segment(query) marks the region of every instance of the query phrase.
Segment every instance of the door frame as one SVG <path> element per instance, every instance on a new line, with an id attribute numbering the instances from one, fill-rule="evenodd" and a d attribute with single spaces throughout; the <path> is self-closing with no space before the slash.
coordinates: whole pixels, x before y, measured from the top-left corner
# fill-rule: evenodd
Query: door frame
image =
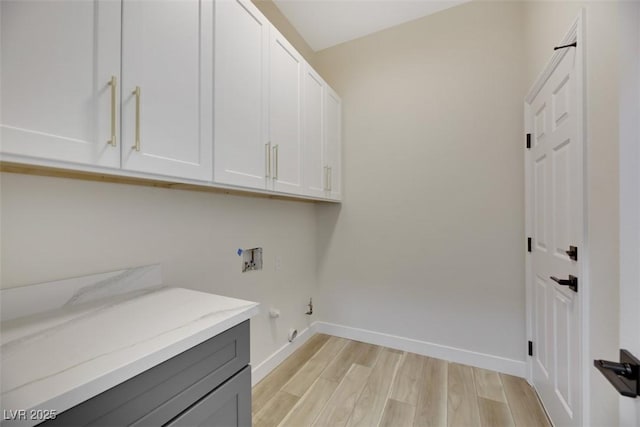
<path id="1" fill-rule="evenodd" d="M 640 162 L 640 148 L 638 144 L 640 137 L 640 30 L 636 25 L 640 16 L 640 3 L 629 3 L 619 5 L 620 32 L 620 52 L 636 54 L 620 55 L 619 116 L 620 210 L 620 348 L 627 349 L 637 357 L 640 353 L 640 339 L 637 328 L 640 323 L 640 313 L 636 310 L 640 300 L 640 173 L 638 166 Z M 631 426 L 637 425 L 640 420 L 640 402 L 636 399 L 621 397 L 619 401 L 619 425 Z"/>
<path id="2" fill-rule="evenodd" d="M 582 188 L 579 190 L 582 196 L 583 229 L 580 251 L 581 262 L 579 268 L 580 290 L 577 295 L 579 307 L 579 320 L 581 327 L 579 342 L 580 354 L 578 359 L 580 374 L 580 394 L 577 398 L 580 406 L 579 423 L 590 419 L 590 373 L 591 365 L 589 349 L 590 314 L 589 307 L 590 283 L 588 273 L 589 257 L 587 208 L 588 204 L 587 193 L 588 174 L 587 149 L 586 102 L 585 31 L 586 13 L 583 7 L 559 45 L 563 45 L 577 42 L 576 53 L 576 116 L 578 136 L 582 141 L 581 163 L 583 167 Z M 555 51 L 527 94 L 524 103 L 524 120 L 525 134 L 532 133 L 533 128 L 531 104 L 548 79 L 558 66 L 566 51 L 561 49 Z M 533 341 L 533 295 L 532 262 L 531 254 L 525 252 L 526 319 L 526 327 L 527 339 Z M 525 148 L 524 153 L 525 177 L 525 240 L 532 235 L 533 228 L 532 199 L 532 171 L 528 163 L 529 151 Z M 527 380 L 533 387 L 533 357 L 527 357 Z"/>

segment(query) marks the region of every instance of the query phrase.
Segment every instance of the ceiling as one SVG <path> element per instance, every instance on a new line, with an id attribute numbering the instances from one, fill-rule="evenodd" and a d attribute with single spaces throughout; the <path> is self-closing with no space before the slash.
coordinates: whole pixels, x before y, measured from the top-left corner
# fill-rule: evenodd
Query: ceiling
<path id="1" fill-rule="evenodd" d="M 277 6 L 314 51 L 317 51 L 419 18 L 457 5 L 470 0 L 273 0 Z"/>

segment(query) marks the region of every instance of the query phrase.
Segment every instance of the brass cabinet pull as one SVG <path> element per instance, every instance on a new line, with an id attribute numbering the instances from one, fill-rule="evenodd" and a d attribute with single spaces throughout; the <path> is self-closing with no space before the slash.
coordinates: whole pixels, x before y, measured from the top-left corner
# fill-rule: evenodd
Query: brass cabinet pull
<path id="1" fill-rule="evenodd" d="M 266 144 L 265 145 L 265 174 L 266 178 L 269 178 L 271 174 L 271 151 L 270 147 L 271 143 L 270 142 Z"/>
<path id="2" fill-rule="evenodd" d="M 274 168 L 275 172 L 273 176 L 273 179 L 277 180 L 278 179 L 279 169 L 278 149 L 278 147 L 280 146 L 276 145 L 273 148 L 275 161 L 274 162 Z"/>
<path id="3" fill-rule="evenodd" d="M 131 93 L 136 97 L 135 118 L 135 143 L 132 148 L 139 152 L 141 148 L 140 147 L 140 110 L 141 90 L 139 86 L 136 86 L 135 90 Z"/>
<path id="4" fill-rule="evenodd" d="M 106 142 L 114 147 L 118 146 L 117 145 L 116 136 L 116 104 L 117 80 L 116 76 L 112 76 L 108 84 L 111 86 L 111 98 L 110 113 L 111 121 L 110 125 L 111 135 L 111 139 Z"/>

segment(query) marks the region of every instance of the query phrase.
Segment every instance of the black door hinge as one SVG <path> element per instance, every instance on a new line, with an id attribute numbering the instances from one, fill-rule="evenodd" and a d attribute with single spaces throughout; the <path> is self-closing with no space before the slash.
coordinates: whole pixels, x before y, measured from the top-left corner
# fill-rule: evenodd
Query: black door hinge
<path id="1" fill-rule="evenodd" d="M 533 238 L 529 237 L 527 239 L 527 250 L 528 252 L 532 252 L 532 239 Z"/>
<path id="2" fill-rule="evenodd" d="M 554 47 L 553 51 L 565 48 L 574 47 L 574 48 L 577 47 L 577 42 L 573 42 L 573 43 L 560 46 L 558 46 Z"/>
<path id="3" fill-rule="evenodd" d="M 531 135 L 532 134 L 528 133 L 526 135 L 526 148 L 529 149 L 531 148 Z"/>
<path id="4" fill-rule="evenodd" d="M 533 343 L 532 341 L 528 341 L 528 354 L 529 356 L 533 356 Z"/>

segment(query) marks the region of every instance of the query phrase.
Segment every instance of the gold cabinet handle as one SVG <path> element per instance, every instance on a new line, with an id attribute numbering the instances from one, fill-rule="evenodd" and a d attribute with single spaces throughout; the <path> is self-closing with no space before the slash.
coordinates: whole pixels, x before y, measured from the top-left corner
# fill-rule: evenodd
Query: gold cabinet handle
<path id="1" fill-rule="evenodd" d="M 117 145 L 116 136 L 116 102 L 117 84 L 117 80 L 116 76 L 112 76 L 108 84 L 111 88 L 110 89 L 111 98 L 110 113 L 110 123 L 111 139 L 106 142 L 114 147 L 118 146 Z"/>
<path id="2" fill-rule="evenodd" d="M 265 145 L 265 174 L 266 178 L 269 178 L 271 174 L 271 151 L 270 147 L 271 143 L 270 142 L 266 144 Z"/>
<path id="3" fill-rule="evenodd" d="M 275 172 L 273 176 L 273 179 L 277 180 L 278 178 L 279 167 L 278 154 L 278 145 L 276 145 L 273 147 L 274 157 L 275 159 L 274 164 L 274 168 Z"/>
<path id="4" fill-rule="evenodd" d="M 135 90 L 132 93 L 133 96 L 134 94 L 136 99 L 135 114 L 135 143 L 132 148 L 139 152 L 141 148 L 140 147 L 140 110 L 141 90 L 139 86 L 136 86 Z"/>

